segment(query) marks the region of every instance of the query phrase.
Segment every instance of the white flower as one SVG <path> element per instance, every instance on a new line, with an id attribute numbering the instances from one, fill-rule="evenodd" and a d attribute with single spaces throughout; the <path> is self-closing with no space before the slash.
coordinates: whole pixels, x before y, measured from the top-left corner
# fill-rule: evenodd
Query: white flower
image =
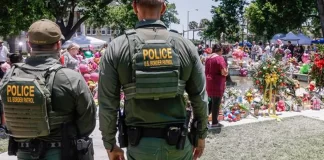
<path id="1" fill-rule="evenodd" d="M 266 70 L 266 67 L 263 67 L 263 70 Z"/>

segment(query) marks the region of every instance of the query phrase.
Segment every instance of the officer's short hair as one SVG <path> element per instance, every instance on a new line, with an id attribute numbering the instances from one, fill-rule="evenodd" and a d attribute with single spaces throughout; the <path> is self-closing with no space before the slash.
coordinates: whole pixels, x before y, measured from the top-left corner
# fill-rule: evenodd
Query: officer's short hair
<path id="1" fill-rule="evenodd" d="M 151 8 L 155 8 L 160 7 L 163 3 L 164 5 L 165 0 L 135 0 L 135 3 L 142 6 Z"/>
<path id="2" fill-rule="evenodd" d="M 10 62 L 11 63 L 18 63 L 22 61 L 22 59 L 23 59 L 21 54 L 14 53 L 16 54 L 12 54 L 9 56 Z"/>

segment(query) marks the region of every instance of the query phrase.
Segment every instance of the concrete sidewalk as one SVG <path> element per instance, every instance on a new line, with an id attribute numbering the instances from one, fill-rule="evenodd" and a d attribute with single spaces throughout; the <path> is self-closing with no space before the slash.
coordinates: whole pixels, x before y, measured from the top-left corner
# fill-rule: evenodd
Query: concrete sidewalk
<path id="1" fill-rule="evenodd" d="M 97 125 L 95 130 L 91 136 L 92 137 L 94 142 L 95 160 L 107 160 L 108 158 L 106 151 L 103 146 L 103 144 L 101 138 L 101 134 L 99 130 L 99 121 L 97 121 Z M 283 118 L 297 116 L 301 115 L 304 116 L 324 121 L 324 110 L 319 111 L 307 110 L 308 111 L 296 112 L 282 112 L 280 116 L 278 117 Z M 220 122 L 226 127 L 238 125 L 241 125 L 250 123 L 254 123 L 271 120 L 275 120 L 273 118 L 265 117 L 258 117 L 258 119 L 255 118 L 251 116 L 248 116 L 248 117 L 237 122 L 224 122 L 226 121 Z M 8 156 L 7 152 L 0 154 L 0 160 L 15 160 L 18 159 L 14 156 Z"/>

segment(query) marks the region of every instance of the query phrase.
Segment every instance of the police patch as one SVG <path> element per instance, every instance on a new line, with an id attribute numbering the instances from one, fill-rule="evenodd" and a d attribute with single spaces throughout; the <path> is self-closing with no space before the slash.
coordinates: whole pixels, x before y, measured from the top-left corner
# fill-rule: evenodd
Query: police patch
<path id="1" fill-rule="evenodd" d="M 136 63 L 136 68 L 141 69 L 163 68 L 167 67 L 168 68 L 176 68 L 180 66 L 180 63 L 179 56 L 170 45 L 164 42 L 165 43 L 155 43 L 151 42 L 153 43 L 144 43 L 139 53 L 136 54 L 135 65 Z"/>

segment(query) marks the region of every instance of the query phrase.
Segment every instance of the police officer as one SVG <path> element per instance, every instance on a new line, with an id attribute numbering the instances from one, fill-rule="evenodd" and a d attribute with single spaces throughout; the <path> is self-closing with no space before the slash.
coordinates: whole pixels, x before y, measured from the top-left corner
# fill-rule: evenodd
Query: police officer
<path id="1" fill-rule="evenodd" d="M 67 68 L 62 68 L 58 60 L 58 55 L 61 48 L 61 41 L 62 34 L 58 25 L 49 20 L 43 19 L 36 22 L 31 25 L 28 32 L 29 44 L 32 49 L 31 57 L 26 60 L 26 64 L 20 63 L 16 63 L 13 67 L 6 75 L 1 84 L 1 97 L 3 102 L 7 128 L 10 136 L 8 151 L 9 155 L 17 155 L 17 158 L 22 160 L 39 159 L 53 160 L 68 159 L 78 159 L 78 153 L 75 152 L 77 142 L 82 136 L 87 142 L 87 138 L 93 131 L 96 124 L 95 114 L 96 112 L 95 103 L 86 83 L 83 78 L 79 73 Z"/>
<path id="2" fill-rule="evenodd" d="M 99 114 L 100 128 L 103 138 L 103 142 L 108 154 L 110 160 L 124 159 L 124 152 L 117 144 L 115 136 L 117 131 L 116 126 L 120 102 L 121 89 L 125 96 L 125 105 L 122 113 L 125 114 L 125 121 L 128 138 L 123 140 L 123 144 L 128 141 L 127 150 L 127 159 L 132 160 L 150 160 L 154 159 L 161 160 L 169 159 L 176 160 L 184 160 L 196 159 L 202 155 L 205 145 L 205 140 L 207 133 L 207 98 L 205 90 L 205 81 L 204 72 L 198 56 L 197 50 L 193 44 L 176 33 L 167 31 L 165 24 L 160 20 L 161 16 L 166 10 L 166 5 L 164 0 L 133 0 L 133 8 L 139 20 L 134 30 L 127 31 L 126 34 L 115 39 L 111 42 L 101 60 L 100 68 L 99 91 Z M 184 133 L 183 149 L 179 143 L 182 131 L 185 131 L 186 109 L 184 97 L 183 96 L 185 90 L 188 94 L 192 105 L 194 117 L 199 122 L 197 126 L 197 144 L 194 149 L 194 155 L 192 146 Z M 118 137 L 120 145 L 122 140 Z"/>

